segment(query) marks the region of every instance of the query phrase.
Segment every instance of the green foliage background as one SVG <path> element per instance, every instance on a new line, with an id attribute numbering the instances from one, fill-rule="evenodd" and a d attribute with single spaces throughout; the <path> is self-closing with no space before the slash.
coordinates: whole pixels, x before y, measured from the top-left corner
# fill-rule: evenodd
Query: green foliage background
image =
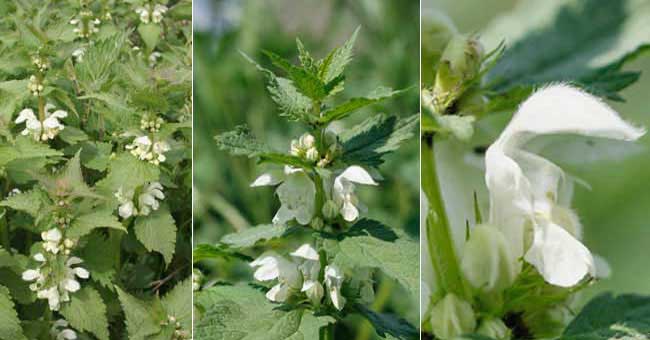
<path id="1" fill-rule="evenodd" d="M 636 145 L 628 145 L 623 153 L 618 149 L 591 151 L 588 146 L 592 142 L 586 138 L 579 141 L 586 146 L 587 157 L 609 159 L 590 162 L 573 162 L 568 157 L 549 156 L 572 175 L 585 181 L 591 186 L 591 190 L 577 185 L 573 203 L 584 227 L 585 245 L 595 253 L 605 258 L 612 268 L 612 276 L 587 289 L 582 297 L 585 302 L 598 293 L 611 290 L 616 293 L 650 293 L 650 274 L 647 261 L 650 255 L 650 222 L 648 210 L 650 203 L 650 136 L 646 135 L 639 140 Z M 461 32 L 478 32 L 484 39 L 490 41 L 485 50 L 490 50 L 496 46 L 492 44 L 497 38 L 494 33 L 500 17 L 509 12 L 517 5 L 516 1 L 435 0 L 423 2 L 423 8 L 435 8 L 449 15 Z M 627 120 L 637 125 L 650 126 L 650 112 L 648 101 L 650 90 L 650 58 L 642 57 L 628 63 L 623 67 L 623 71 L 642 71 L 639 81 L 619 93 L 626 102 L 608 102 Z M 520 37 L 530 30 L 530 25 L 551 21 L 554 16 L 544 15 L 542 11 L 531 11 L 527 20 L 517 23 L 510 23 L 504 31 L 503 26 L 499 32 L 507 32 L 508 37 Z M 640 11 L 635 15 L 648 21 L 648 13 Z M 647 7 L 647 1 L 638 1 L 634 4 Z M 613 33 L 623 27 L 611 27 Z M 554 4 L 560 1 L 550 1 Z"/>
<path id="2" fill-rule="evenodd" d="M 216 147 L 213 136 L 232 129 L 242 123 L 247 124 L 257 138 L 280 150 L 287 149 L 290 138 L 296 138 L 304 128 L 278 118 L 278 112 L 265 87 L 263 76 L 240 55 L 241 50 L 267 67 L 269 61 L 261 54 L 264 49 L 296 61 L 295 38 L 299 37 L 314 56 L 321 57 L 333 47 L 339 45 L 360 25 L 361 29 L 355 49 L 355 58 L 347 68 L 345 96 L 364 95 L 380 84 L 397 89 L 418 85 L 418 1 L 309 1 L 299 2 L 279 1 L 271 2 L 249 1 L 195 1 L 194 100 L 194 234 L 194 243 L 216 243 L 224 234 L 244 230 L 253 225 L 268 223 L 280 205 L 270 189 L 250 188 L 250 183 L 263 170 L 248 158 L 231 156 Z M 415 237 L 418 232 L 418 140 L 414 138 L 393 155 L 389 156 L 381 171 L 386 179 L 379 188 L 360 189 L 361 199 L 370 208 L 369 216 L 397 228 L 402 228 Z M 417 325 L 418 308 L 403 299 L 404 294 L 392 281 L 386 280 L 379 284 L 375 309 L 387 311 L 396 310 Z M 381 112 L 407 116 L 418 112 L 418 92 L 414 89 L 405 94 L 369 107 L 346 121 L 350 126 L 366 118 L 366 114 Z M 236 282 L 250 279 L 252 273 L 246 263 L 234 260 L 205 263 L 201 267 L 208 281 Z M 370 328 L 353 320 L 348 320 L 336 334 L 365 339 L 372 337 Z"/>

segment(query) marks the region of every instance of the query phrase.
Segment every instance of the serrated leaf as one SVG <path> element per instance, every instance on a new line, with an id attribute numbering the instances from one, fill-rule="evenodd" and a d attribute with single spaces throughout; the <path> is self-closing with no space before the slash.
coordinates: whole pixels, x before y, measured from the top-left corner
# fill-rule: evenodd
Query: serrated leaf
<path id="1" fill-rule="evenodd" d="M 319 73 L 319 77 L 326 83 L 330 82 L 341 75 L 344 71 L 346 66 L 351 60 L 353 56 L 353 48 L 360 28 L 356 28 L 351 37 L 346 41 L 344 45 L 332 51 L 321 63 Z"/>
<path id="2" fill-rule="evenodd" d="M 278 305 L 267 300 L 263 292 L 249 286 L 215 286 L 203 291 L 196 296 L 195 302 L 204 312 L 201 319 L 195 321 L 195 338 L 226 339 L 266 340 L 279 340 L 318 339 L 319 329 L 335 320 L 330 316 L 315 316 L 309 311 L 301 309 L 285 310 L 277 308 Z"/>
<path id="3" fill-rule="evenodd" d="M 586 0 L 567 2 L 524 2 L 511 14 L 500 20 L 498 25 L 488 30 L 487 35 L 500 40 L 517 32 L 507 33 L 508 22 L 517 23 L 518 27 L 515 31 L 520 32 L 525 31 L 527 25 L 533 28 L 525 35 L 517 38 L 487 75 L 486 79 L 490 89 L 501 95 L 507 95 L 512 89 L 521 92 L 521 87 L 530 88 L 553 82 L 569 82 L 584 88 L 594 94 L 615 100 L 620 100 L 619 91 L 636 81 L 638 73 L 621 70 L 624 63 L 647 49 L 650 42 L 644 22 L 650 18 L 650 4 L 642 1 L 624 1 Z M 539 24 L 541 18 L 555 18 L 543 25 Z M 530 13 L 539 13 L 540 17 L 531 18 Z M 511 102 L 518 103 L 525 97 L 521 97 Z"/>
<path id="4" fill-rule="evenodd" d="M 355 309 L 369 321 L 374 327 L 378 335 L 383 338 L 390 336 L 395 339 L 404 340 L 413 339 L 417 339 L 419 334 L 417 329 L 407 321 L 394 315 L 376 312 L 365 306 L 360 304 L 355 304 Z"/>
<path id="5" fill-rule="evenodd" d="M 50 204 L 51 202 L 46 193 L 39 189 L 34 189 L 32 190 L 13 195 L 0 202 L 0 206 L 8 207 L 15 210 L 26 212 L 33 217 L 37 217 L 43 208 Z"/>
<path id="6" fill-rule="evenodd" d="M 104 179 L 97 184 L 106 194 L 112 196 L 118 189 L 122 188 L 126 191 L 130 190 L 134 190 L 138 187 L 143 185 L 148 182 L 159 180 L 160 171 L 158 167 L 152 164 L 140 160 L 128 153 L 124 152 L 119 154 L 110 162 L 108 174 Z"/>
<path id="7" fill-rule="evenodd" d="M 138 27 L 138 32 L 142 38 L 148 50 L 153 51 L 160 40 L 160 36 L 162 32 L 162 29 L 160 25 L 155 23 L 150 23 L 148 24 L 140 24 Z"/>
<path id="8" fill-rule="evenodd" d="M 381 87 L 364 97 L 358 97 L 352 98 L 339 105 L 324 111 L 318 121 L 322 124 L 326 124 L 335 120 L 339 120 L 344 118 L 351 114 L 354 111 L 369 105 L 377 103 L 408 91 L 408 89 L 400 90 L 393 90 L 389 88 Z"/>
<path id="9" fill-rule="evenodd" d="M 250 157 L 254 157 L 262 153 L 269 152 L 269 149 L 262 143 L 256 140 L 249 128 L 245 125 L 239 125 L 232 131 L 226 132 L 216 136 L 215 139 L 218 147 L 222 150 L 228 151 L 233 155 L 242 155 Z"/>
<path id="10" fill-rule="evenodd" d="M 87 331 L 95 335 L 100 340 L 109 340 L 108 321 L 106 314 L 106 307 L 99 293 L 93 288 L 87 286 L 72 294 L 71 293 L 70 302 L 62 304 L 60 312 L 70 324 L 74 328 L 81 331 Z"/>
<path id="11" fill-rule="evenodd" d="M 258 242 L 266 241 L 280 237 L 286 234 L 289 228 L 284 225 L 261 225 L 249 228 L 239 232 L 225 235 L 220 241 L 232 248 L 246 248 L 255 246 Z"/>
<path id="12" fill-rule="evenodd" d="M 111 210 L 104 210 L 95 211 L 75 217 L 70 226 L 66 231 L 66 237 L 77 238 L 84 236 L 91 232 L 96 228 L 104 227 L 127 231 L 125 227 L 118 221 L 117 217 L 113 215 Z"/>
<path id="13" fill-rule="evenodd" d="M 409 292 L 413 300 L 419 298 L 419 242 L 412 239 L 399 230 L 394 230 L 398 237 L 392 241 L 388 241 L 369 235 L 363 235 L 353 236 L 347 235 L 338 243 L 339 251 L 336 255 L 334 262 L 344 267 L 352 268 L 357 267 L 368 267 L 380 269 L 387 275 L 391 277 L 404 286 Z"/>
<path id="14" fill-rule="evenodd" d="M 45 157 L 49 157 L 62 156 L 63 154 L 57 150 L 51 149 L 48 145 L 37 142 L 30 138 L 22 136 L 16 138 L 14 145 L 6 145 L 0 146 L 0 166 L 4 165 L 12 161 L 20 159 L 25 159 Z"/>
<path id="15" fill-rule="evenodd" d="M 192 284 L 192 278 L 188 278 L 179 283 L 161 299 L 161 303 L 168 315 L 173 316 L 179 321 L 185 330 L 191 331 L 192 327 L 192 301 L 191 297 L 193 293 Z"/>
<path id="16" fill-rule="evenodd" d="M 319 79 L 318 76 L 302 68 L 296 66 L 279 56 L 271 52 L 265 51 L 265 54 L 269 57 L 273 64 L 286 72 L 298 91 L 308 97 L 315 101 L 320 101 L 327 96 L 329 92 L 326 87 L 326 84 Z"/>
<path id="17" fill-rule="evenodd" d="M 414 129 L 418 125 L 419 115 L 414 115 L 400 119 L 395 116 L 375 115 L 341 134 L 340 138 L 343 145 L 343 158 L 346 162 L 358 164 L 363 164 L 371 166 L 378 166 L 383 162 L 382 157 L 386 154 L 399 148 L 400 144 L 414 135 Z"/>
<path id="18" fill-rule="evenodd" d="M 119 60 L 119 55 L 123 45 L 126 41 L 126 37 L 132 32 L 129 30 L 114 35 L 108 38 L 96 41 L 85 50 L 84 57 L 84 62 L 75 64 L 75 73 L 79 82 L 85 93 L 100 93 L 103 85 L 113 76 L 111 71 L 115 62 Z"/>
<path id="19" fill-rule="evenodd" d="M 225 245 L 218 245 L 216 246 L 204 244 L 200 244 L 195 247 L 193 254 L 193 262 L 195 263 L 203 260 L 210 259 L 226 259 L 237 258 L 247 262 L 253 261 L 253 258 L 247 255 L 238 252 L 231 249 Z"/>
<path id="20" fill-rule="evenodd" d="M 176 235 L 177 230 L 174 219 L 166 208 L 162 208 L 153 212 L 147 216 L 141 216 L 137 217 L 134 226 L 135 234 L 137 238 L 145 247 L 149 251 L 155 251 L 163 255 L 166 265 L 170 264 L 175 251 Z"/>
<path id="21" fill-rule="evenodd" d="M 95 232 L 86 238 L 86 242 L 85 246 L 81 251 L 80 256 L 84 261 L 83 266 L 91 272 L 90 279 L 109 289 L 113 290 L 113 280 L 115 276 L 115 268 L 119 263 L 121 239 L 117 234 L 109 233 L 109 237 L 105 237 L 102 233 Z M 97 250 L 102 248 L 102 252 Z"/>
<path id="22" fill-rule="evenodd" d="M 626 294 L 615 296 L 610 293 L 604 293 L 591 300 L 565 330 L 559 340 L 583 340 L 616 339 L 645 340 L 650 339 L 650 297 L 631 294 Z"/>
<path id="23" fill-rule="evenodd" d="M 15 307 L 8 289 L 6 287 L 0 286 L 0 340 L 24 340 L 28 339 L 24 336 L 20 321 L 14 307 Z"/>
<path id="24" fill-rule="evenodd" d="M 130 339 L 137 340 L 144 340 L 155 334 L 160 333 L 161 329 L 160 324 L 154 316 L 156 306 L 153 302 L 143 301 L 132 296 L 116 286 L 120 303 L 124 312 L 126 321 L 125 321 Z"/>

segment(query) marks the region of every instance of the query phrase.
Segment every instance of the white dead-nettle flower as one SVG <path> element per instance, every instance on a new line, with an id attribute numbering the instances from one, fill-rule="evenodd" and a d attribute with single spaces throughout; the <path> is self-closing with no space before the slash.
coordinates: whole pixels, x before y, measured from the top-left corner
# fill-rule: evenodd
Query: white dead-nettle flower
<path id="1" fill-rule="evenodd" d="M 141 130 L 153 132 L 158 132 L 163 124 L 166 123 L 164 119 L 160 117 L 145 115 L 140 121 L 140 126 Z"/>
<path id="2" fill-rule="evenodd" d="M 53 112 L 49 112 L 55 108 L 54 105 L 47 103 L 44 108 L 44 114 L 45 118 L 43 122 L 39 120 L 32 109 L 25 109 L 20 112 L 15 122 L 17 124 L 25 123 L 26 128 L 20 133 L 23 135 L 32 135 L 33 139 L 39 141 L 46 141 L 55 138 L 58 133 L 64 129 L 64 125 L 58 120 L 67 117 L 67 112 L 62 110 L 56 110 Z"/>
<path id="3" fill-rule="evenodd" d="M 142 136 L 135 138 L 131 144 L 126 145 L 125 149 L 130 150 L 131 154 L 142 160 L 144 160 L 155 165 L 158 165 L 166 160 L 164 153 L 170 150 L 170 145 L 163 141 L 152 142 L 148 136 Z"/>
<path id="4" fill-rule="evenodd" d="M 193 291 L 199 291 L 201 288 L 204 277 L 202 272 L 197 268 L 193 268 L 192 281 L 192 285 Z"/>
<path id="5" fill-rule="evenodd" d="M 575 88 L 565 85 L 554 85 L 538 91 L 524 102 L 500 136 L 486 151 L 486 181 L 490 196 L 490 223 L 501 229 L 511 245 L 513 256 L 518 259 L 522 257 L 536 268 L 548 283 L 563 287 L 571 287 L 578 283 L 587 275 L 597 275 L 592 253 L 577 239 L 577 219 L 566 216 L 572 216 L 569 207 L 572 191 L 572 183 L 558 166 L 546 159 L 524 149 L 525 144 L 534 137 L 543 135 L 568 133 L 630 141 L 637 139 L 646 132 L 623 121 L 617 113 L 597 98 Z"/>
<path id="6" fill-rule="evenodd" d="M 142 192 L 138 195 L 137 202 L 134 202 L 134 191 L 126 191 L 121 188 L 114 194 L 119 203 L 118 212 L 119 216 L 125 219 L 134 216 L 144 216 L 148 215 L 153 211 L 159 210 L 159 201 L 164 199 L 163 186 L 158 182 L 151 182 L 144 186 Z"/>
<path id="7" fill-rule="evenodd" d="M 50 262 L 46 261 L 45 257 L 42 253 L 38 253 L 33 257 L 36 261 L 41 262 L 40 268 L 26 270 L 22 275 L 23 281 L 34 282 L 29 285 L 30 290 L 35 291 L 39 299 L 47 299 L 49 307 L 53 312 L 59 310 L 61 302 L 66 302 L 70 300 L 69 293 L 74 293 L 80 289 L 80 284 L 76 278 L 87 279 L 90 273 L 84 268 L 77 266 L 83 262 L 79 257 L 73 257 L 65 258 L 64 267 L 57 266 L 58 260 L 51 261 L 55 264 L 50 266 Z"/>
<path id="8" fill-rule="evenodd" d="M 359 201 L 354 191 L 355 187 L 355 183 L 367 185 L 377 185 L 377 184 L 366 170 L 359 166 L 354 165 L 347 168 L 338 176 L 335 178 L 332 191 L 332 199 L 337 204 L 341 214 L 346 221 L 351 222 L 356 220 L 359 215 L 359 210 L 367 210 Z"/>
<path id="9" fill-rule="evenodd" d="M 93 34 L 99 32 L 99 28 L 97 26 L 101 25 L 101 20 L 98 18 L 93 18 L 93 12 L 88 10 L 84 10 L 79 13 L 78 19 L 77 17 L 69 21 L 70 24 L 76 26 L 73 31 L 78 37 L 83 38 L 89 38 Z"/>
<path id="10" fill-rule="evenodd" d="M 135 11 L 139 16 L 141 22 L 147 24 L 151 22 L 155 23 L 159 23 L 163 20 L 163 15 L 168 11 L 168 7 L 161 4 L 157 4 L 152 7 L 151 5 L 147 5 L 140 7 L 136 8 Z"/>
<path id="11" fill-rule="evenodd" d="M 41 95 L 44 89 L 44 86 L 42 82 L 37 76 L 33 75 L 29 78 L 28 86 L 27 86 L 29 91 L 31 92 L 33 96 L 37 96 Z"/>
<path id="12" fill-rule="evenodd" d="M 291 155 L 298 157 L 303 158 L 311 162 L 316 162 L 320 157 L 317 149 L 315 143 L 315 137 L 308 133 L 304 133 L 300 138 L 296 140 L 292 140 L 290 150 Z"/>
<path id="13" fill-rule="evenodd" d="M 299 265 L 299 269 L 303 276 L 303 284 L 301 290 L 315 305 L 319 305 L 324 295 L 324 290 L 323 285 L 318 281 L 321 267 L 319 255 L 317 251 L 309 244 L 304 244 L 293 252 L 289 254 L 301 260 L 303 262 Z"/>
<path id="14" fill-rule="evenodd" d="M 9 192 L 7 197 L 12 197 L 22 193 L 20 189 L 16 188 L 13 189 Z"/>
<path id="15" fill-rule="evenodd" d="M 346 302 L 345 296 L 344 298 L 341 293 L 341 288 L 344 278 L 342 271 L 334 264 L 330 264 L 325 267 L 324 278 L 326 287 L 332 303 L 336 309 L 341 310 L 343 309 Z"/>
<path id="16" fill-rule="evenodd" d="M 50 330 L 50 333 L 53 338 L 57 340 L 70 340 L 77 339 L 77 334 L 72 328 L 68 328 L 69 324 L 65 319 L 57 319 L 53 324 Z"/>
<path id="17" fill-rule="evenodd" d="M 43 246 L 44 250 L 52 253 L 57 254 L 61 249 L 62 242 L 63 236 L 61 232 L 58 228 L 52 228 L 51 230 L 45 231 L 41 233 L 41 237 L 43 241 Z"/>
<path id="18" fill-rule="evenodd" d="M 32 63 L 37 67 L 40 72 L 45 72 L 50 66 L 50 64 L 47 58 L 39 56 L 40 55 L 34 55 L 32 58 Z"/>
<path id="19" fill-rule="evenodd" d="M 251 185 L 251 187 L 279 185 L 276 191 L 281 203 L 281 207 L 277 212 L 273 219 L 273 223 L 277 225 L 282 225 L 294 219 L 303 226 L 309 224 L 313 217 L 315 208 L 315 201 L 316 189 L 314 184 L 308 175 L 303 170 L 285 166 L 284 171 L 270 171 L 259 176 Z"/>
<path id="20" fill-rule="evenodd" d="M 163 55 L 159 52 L 155 51 L 151 53 L 148 58 L 149 63 L 149 67 L 153 68 L 154 67 L 155 67 L 158 61 L 158 59 Z"/>
<path id="21" fill-rule="evenodd" d="M 85 49 L 83 48 L 77 48 L 72 52 L 72 56 L 75 60 L 77 63 L 81 63 L 85 54 Z"/>
<path id="22" fill-rule="evenodd" d="M 270 300 L 276 302 L 285 302 L 291 295 L 291 294 L 300 290 L 302 285 L 302 279 L 298 267 L 295 263 L 273 253 L 267 253 L 250 263 L 250 267 L 258 267 L 254 274 L 254 278 L 259 281 L 267 281 L 278 280 L 278 283 L 274 286 L 266 293 L 266 297 Z"/>

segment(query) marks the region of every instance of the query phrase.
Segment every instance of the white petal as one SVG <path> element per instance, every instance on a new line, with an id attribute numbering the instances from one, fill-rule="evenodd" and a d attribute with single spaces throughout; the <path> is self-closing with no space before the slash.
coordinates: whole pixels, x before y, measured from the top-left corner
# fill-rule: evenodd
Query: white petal
<path id="1" fill-rule="evenodd" d="M 56 111 L 50 115 L 50 117 L 59 118 L 64 118 L 68 115 L 66 111 L 60 110 L 58 110 Z"/>
<path id="2" fill-rule="evenodd" d="M 534 239 L 533 244 L 524 257 L 525 260 L 533 265 L 548 283 L 562 287 L 571 287 L 578 283 L 588 274 L 595 275 L 595 269 L 593 257 L 587 248 L 569 233 L 561 227 L 549 222 L 547 222 L 535 227 Z"/>
<path id="3" fill-rule="evenodd" d="M 46 262 L 46 260 L 43 254 L 41 253 L 37 253 L 33 256 L 34 260 L 35 260 L 39 262 Z"/>
<path id="4" fill-rule="evenodd" d="M 72 256 L 66 262 L 66 266 L 71 267 L 71 266 L 83 263 L 83 261 L 82 259 L 78 257 Z"/>
<path id="5" fill-rule="evenodd" d="M 355 221 L 358 217 L 359 215 L 359 211 L 352 203 L 345 201 L 340 211 L 344 219 L 349 222 Z"/>
<path id="6" fill-rule="evenodd" d="M 31 109 L 23 109 L 19 114 L 15 121 L 16 125 L 29 120 L 37 120 L 33 110 Z"/>
<path id="7" fill-rule="evenodd" d="M 605 279 L 610 277 L 612 271 L 610 266 L 606 259 L 598 255 L 594 255 L 592 254 L 594 259 L 595 271 L 595 277 L 601 279 Z"/>
<path id="8" fill-rule="evenodd" d="M 329 290 L 330 300 L 331 298 L 332 303 L 337 310 L 341 310 L 343 309 L 346 302 L 346 300 L 341 294 L 340 289 L 336 288 L 334 288 Z"/>
<path id="9" fill-rule="evenodd" d="M 345 179 L 350 182 L 369 185 L 377 185 L 377 184 L 366 170 L 359 166 L 354 165 L 350 166 L 339 175 L 336 180 L 339 180 L 340 178 Z"/>
<path id="10" fill-rule="evenodd" d="M 36 279 L 41 277 L 41 275 L 40 271 L 36 270 L 27 270 L 22 273 L 22 279 L 25 281 L 31 281 L 36 280 Z"/>
<path id="11" fill-rule="evenodd" d="M 75 292 L 79 290 L 80 288 L 80 286 L 79 282 L 73 279 L 67 279 L 63 281 L 63 288 L 70 292 Z"/>
<path id="12" fill-rule="evenodd" d="M 89 273 L 86 269 L 79 267 L 73 269 L 76 276 L 83 279 L 87 279 L 89 277 Z"/>
<path id="13" fill-rule="evenodd" d="M 266 293 L 266 297 L 271 301 L 276 302 L 285 302 L 289 295 L 288 286 L 281 283 L 279 283 L 273 287 Z"/>
<path id="14" fill-rule="evenodd" d="M 284 174 L 280 171 L 271 171 L 266 173 L 265 173 L 256 178 L 254 182 L 250 185 L 251 187 L 268 186 L 273 186 L 278 184 L 282 182 L 284 178 Z"/>
<path id="15" fill-rule="evenodd" d="M 72 340 L 77 339 L 76 333 L 72 330 L 68 329 L 64 329 L 66 330 L 61 331 L 57 337 L 57 339 L 61 339 Z"/>
<path id="16" fill-rule="evenodd" d="M 304 244 L 295 251 L 289 254 L 293 256 L 303 258 L 308 260 L 319 261 L 319 256 L 317 251 L 309 244 Z"/>
<path id="17" fill-rule="evenodd" d="M 293 212 L 288 209 L 285 205 L 282 205 L 273 218 L 272 221 L 274 225 L 283 225 L 287 222 L 294 218 L 294 216 Z"/>
<path id="18" fill-rule="evenodd" d="M 130 201 L 126 203 L 119 206 L 118 210 L 119 216 L 125 219 L 128 218 L 133 215 L 134 210 L 134 206 L 133 202 Z"/>
<path id="19" fill-rule="evenodd" d="M 60 241 L 62 237 L 62 235 L 59 229 L 55 228 L 54 228 L 42 233 L 42 236 L 43 240 L 47 241 L 56 242 Z"/>
<path id="20" fill-rule="evenodd" d="M 259 281 L 269 281 L 278 278 L 280 274 L 277 257 L 271 256 L 264 256 L 254 261 L 250 264 L 253 268 L 258 266 L 261 267 L 257 269 L 254 274 L 254 278 Z"/>

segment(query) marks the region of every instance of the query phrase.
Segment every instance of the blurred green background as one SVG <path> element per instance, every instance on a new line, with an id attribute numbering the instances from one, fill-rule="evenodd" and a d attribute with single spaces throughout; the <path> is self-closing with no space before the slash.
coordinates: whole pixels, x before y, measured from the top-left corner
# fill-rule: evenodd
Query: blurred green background
<path id="1" fill-rule="evenodd" d="M 419 2 L 394 0 L 270 1 L 233 1 L 199 0 L 194 2 L 195 49 L 194 54 L 194 244 L 215 243 L 225 234 L 245 229 L 255 225 L 269 223 L 280 205 L 271 188 L 250 188 L 249 184 L 263 171 L 253 160 L 231 156 L 217 149 L 213 136 L 228 131 L 241 124 L 247 124 L 256 136 L 278 150 L 287 150 L 292 138 L 296 138 L 305 131 L 305 127 L 281 119 L 266 90 L 263 76 L 239 54 L 241 50 L 264 66 L 272 68 L 261 52 L 268 49 L 297 63 L 295 40 L 298 36 L 315 57 L 322 58 L 334 47 L 342 44 L 357 26 L 361 26 L 355 50 L 355 58 L 346 70 L 346 87 L 342 97 L 364 95 L 380 85 L 395 88 L 415 87 L 410 92 L 355 114 L 343 123 L 349 126 L 374 113 L 383 112 L 406 116 L 418 112 Z M 369 207 L 369 216 L 397 228 L 403 228 L 412 235 L 418 237 L 418 143 L 415 137 L 398 152 L 389 156 L 380 170 L 385 179 L 378 188 L 360 188 L 362 201 Z M 395 284 L 387 280 L 378 280 L 375 309 L 407 315 L 413 324 L 418 324 L 418 304 L 405 299 Z M 199 264 L 209 282 L 227 282 L 248 281 L 253 277 L 246 263 L 235 261 L 212 261 Z M 364 323 L 348 320 L 337 331 L 337 339 L 371 339 L 373 333 Z"/>
<path id="2" fill-rule="evenodd" d="M 606 259 L 612 268 L 612 276 L 585 290 L 584 301 L 602 291 L 650 294 L 650 199 L 650 135 L 645 135 L 634 145 L 606 150 L 593 149 L 593 159 L 605 157 L 611 159 L 586 162 L 576 162 L 561 156 L 554 160 L 571 175 L 585 181 L 591 186 L 591 190 L 579 185 L 575 187 L 574 206 L 584 226 L 584 241 L 590 250 Z M 468 0 L 423 0 L 423 8 L 432 8 L 447 14 L 453 21 L 460 32 L 480 34 L 490 28 L 495 20 L 521 2 L 509 0 L 486 0 L 482 1 Z M 625 69 L 643 71 L 640 80 L 622 92 L 625 103 L 610 103 L 625 119 L 635 124 L 650 127 L 650 55 L 646 55 L 626 65 Z M 512 36 L 519 35 L 522 30 L 513 27 Z M 531 13 L 531 21 L 538 21 L 535 13 Z M 490 50 L 496 46 L 487 45 L 486 50 Z M 489 37 L 490 42 L 499 38 Z M 591 143 L 586 138 L 583 143 Z M 591 155 L 583 155 L 585 159 Z"/>

